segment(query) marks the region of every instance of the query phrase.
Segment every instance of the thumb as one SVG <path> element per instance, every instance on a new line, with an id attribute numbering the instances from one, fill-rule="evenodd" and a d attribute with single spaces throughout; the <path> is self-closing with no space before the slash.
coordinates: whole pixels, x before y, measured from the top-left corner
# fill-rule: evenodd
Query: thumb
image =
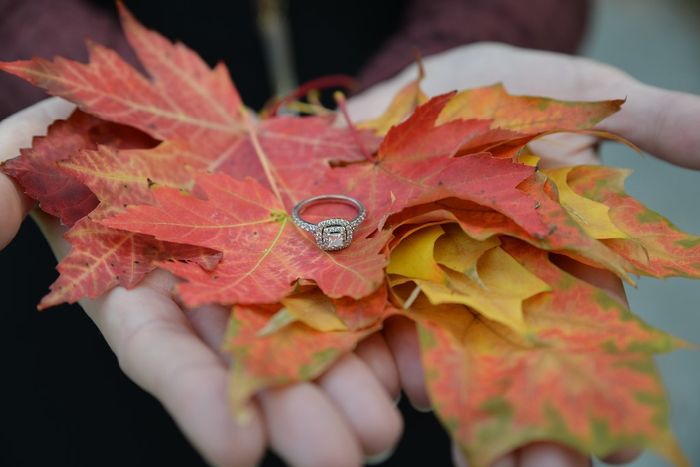
<path id="1" fill-rule="evenodd" d="M 33 200 L 24 195 L 14 181 L 4 174 L 0 174 L 0 249 L 2 249 L 15 237 L 24 218 L 33 205 Z"/>
<path id="2" fill-rule="evenodd" d="M 21 148 L 31 146 L 33 136 L 45 134 L 50 123 L 57 119 L 66 117 L 74 107 L 67 102 L 57 98 L 45 100 L 11 116 L 0 122 L 0 160 L 3 161 L 18 155 Z M 34 204 L 33 200 L 27 197 L 13 180 L 4 173 L 0 173 L 0 249 L 4 248 L 15 236 L 25 216 Z"/>
<path id="3" fill-rule="evenodd" d="M 618 134 L 628 139 L 645 151 L 673 164 L 693 169 L 700 169 L 700 133 L 697 123 L 700 119 L 700 96 L 657 88 L 646 84 L 636 82 L 627 86 L 627 101 L 620 112 L 601 122 L 599 129 Z"/>

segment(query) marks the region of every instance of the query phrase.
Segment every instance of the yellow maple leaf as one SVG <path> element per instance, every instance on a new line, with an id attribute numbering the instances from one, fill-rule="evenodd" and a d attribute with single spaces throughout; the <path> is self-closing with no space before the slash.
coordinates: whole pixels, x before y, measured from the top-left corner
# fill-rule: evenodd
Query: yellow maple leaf
<path id="1" fill-rule="evenodd" d="M 606 205 L 582 196 L 572 190 L 567 181 L 569 174 L 574 167 L 555 168 L 543 171 L 548 177 L 557 187 L 559 194 L 559 202 L 590 236 L 597 239 L 628 238 L 630 237 L 618 228 L 610 219 L 610 207 Z"/>

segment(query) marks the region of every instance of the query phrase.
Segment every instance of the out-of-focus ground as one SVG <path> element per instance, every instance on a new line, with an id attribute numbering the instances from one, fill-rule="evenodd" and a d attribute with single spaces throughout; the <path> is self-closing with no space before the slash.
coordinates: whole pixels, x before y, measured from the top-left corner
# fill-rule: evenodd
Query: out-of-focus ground
<path id="1" fill-rule="evenodd" d="M 583 55 L 617 66 L 644 82 L 674 90 L 700 94 L 700 2 L 688 0 L 598 0 Z M 700 173 L 675 167 L 648 156 L 641 158 L 631 151 L 618 145 L 606 144 L 602 150 L 605 165 L 633 168 L 634 172 L 627 182 L 627 191 L 667 217 L 684 230 L 700 235 Z M 651 324 L 700 345 L 700 281 L 680 279 L 661 280 L 640 278 L 637 289 L 627 287 L 631 308 Z M 672 425 L 692 465 L 700 467 L 700 354 L 696 351 L 679 351 L 657 359 L 670 396 Z M 647 453 L 631 465 L 635 467 L 656 467 L 664 464 L 657 456 Z M 690 152 L 700 159 L 700 148 L 686 148 Z"/>

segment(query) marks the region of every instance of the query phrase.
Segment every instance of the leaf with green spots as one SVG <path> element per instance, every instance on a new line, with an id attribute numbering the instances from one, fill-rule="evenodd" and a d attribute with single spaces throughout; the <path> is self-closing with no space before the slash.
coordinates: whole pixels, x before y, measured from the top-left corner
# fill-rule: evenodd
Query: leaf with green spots
<path id="1" fill-rule="evenodd" d="M 345 299 L 331 300 L 326 299 L 327 313 L 334 314 L 347 325 L 346 329 L 325 332 L 305 324 L 303 320 L 294 320 L 269 331 L 270 324 L 279 313 L 276 306 L 234 306 L 224 344 L 225 349 L 233 356 L 234 365 L 229 393 L 235 410 L 240 411 L 248 399 L 262 389 L 316 378 L 341 356 L 355 348 L 359 341 L 381 328 L 383 320 L 395 311 L 386 305 L 386 289 L 382 288 L 362 301 Z M 312 289 L 305 299 L 313 300 L 320 299 Z"/>
<path id="2" fill-rule="evenodd" d="M 688 465 L 679 449 L 668 425 L 668 404 L 653 362 L 653 354 L 672 350 L 678 343 L 673 338 L 644 324 L 623 305 L 601 290 L 569 275 L 552 264 L 545 253 L 521 242 L 510 240 L 504 242 L 504 249 L 530 271 L 552 286 L 552 290 L 532 297 L 524 305 L 525 318 L 530 334 L 522 337 L 504 326 L 469 312 L 466 308 L 438 309 L 428 306 L 417 306 L 406 315 L 418 321 L 428 390 L 438 415 L 462 448 L 473 467 L 487 466 L 498 457 L 530 442 L 544 440 L 557 441 L 581 451 L 603 456 L 627 448 L 652 448 L 677 465 Z"/>
<path id="3" fill-rule="evenodd" d="M 629 174 L 628 170 L 594 166 L 582 166 L 571 169 L 568 178 L 568 183 L 573 191 L 586 198 L 602 204 L 608 207 L 610 220 L 628 238 L 615 238 L 604 241 L 607 246 L 633 264 L 637 273 L 657 277 L 667 277 L 678 276 L 692 278 L 700 278 L 700 237 L 683 232 L 661 215 L 655 212 L 624 192 L 624 181 Z"/>

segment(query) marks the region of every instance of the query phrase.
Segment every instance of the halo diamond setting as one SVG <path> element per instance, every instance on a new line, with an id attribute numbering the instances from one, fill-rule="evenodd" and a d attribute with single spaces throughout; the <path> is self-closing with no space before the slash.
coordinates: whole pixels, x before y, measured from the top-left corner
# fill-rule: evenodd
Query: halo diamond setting
<path id="1" fill-rule="evenodd" d="M 346 248 L 351 244 L 355 229 L 363 222 L 366 217 L 366 212 L 364 206 L 358 201 L 353 198 L 342 195 L 327 195 L 310 198 L 303 201 L 296 205 L 292 213 L 292 221 L 300 228 L 313 234 L 319 248 L 325 251 L 336 251 Z M 301 212 L 307 207 L 313 204 L 324 203 L 329 202 L 338 202 L 350 205 L 354 207 L 358 210 L 357 216 L 353 220 L 348 220 L 341 218 L 329 218 L 315 224 L 306 221 L 301 218 Z"/>

